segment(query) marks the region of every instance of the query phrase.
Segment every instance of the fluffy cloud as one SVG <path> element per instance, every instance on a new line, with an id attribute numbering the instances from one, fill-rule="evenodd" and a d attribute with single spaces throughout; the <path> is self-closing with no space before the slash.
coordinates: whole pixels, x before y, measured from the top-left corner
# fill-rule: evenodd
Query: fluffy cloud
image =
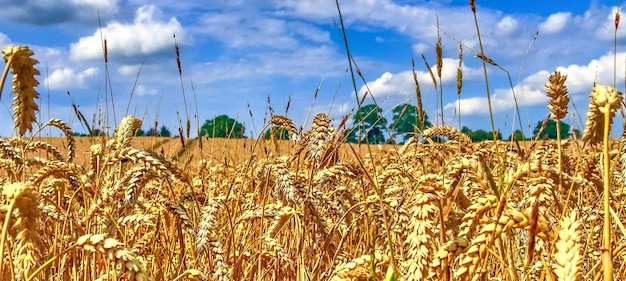
<path id="1" fill-rule="evenodd" d="M 53 90 L 63 90 L 81 88 L 86 88 L 88 79 L 94 76 L 98 73 L 98 68 L 92 67 L 79 72 L 73 69 L 64 67 L 66 68 L 57 69 L 52 72 L 44 81 L 43 85 L 48 86 Z"/>
<path id="2" fill-rule="evenodd" d="M 517 94 L 515 97 L 510 89 L 497 89 L 491 96 L 492 113 L 511 111 L 515 108 L 515 99 L 517 99 L 517 104 L 520 106 L 531 106 L 545 103 L 546 105 L 548 99 L 544 92 L 528 86 L 522 86 L 516 88 Z M 469 98 L 465 98 L 460 100 L 460 111 L 457 102 L 449 103 L 444 106 L 445 111 L 460 113 L 462 115 L 487 114 L 489 113 L 488 101 L 486 97 L 473 97 Z"/>
<path id="3" fill-rule="evenodd" d="M 518 29 L 519 21 L 509 16 L 507 16 L 503 18 L 496 24 L 496 28 L 494 32 L 496 36 L 504 37 L 508 37 L 514 34 Z"/>
<path id="4" fill-rule="evenodd" d="M 3 33 L 0 32 L 0 48 L 3 49 L 7 46 L 11 44 L 11 41 L 9 37 Z"/>
<path id="5" fill-rule="evenodd" d="M 578 65 L 574 64 L 567 66 L 561 66 L 556 69 L 567 76 L 566 84 L 570 94 L 575 99 L 584 99 L 589 95 L 594 83 L 612 85 L 614 69 L 613 68 L 613 62 L 614 58 L 612 54 L 608 54 L 596 59 L 592 60 L 586 65 Z M 543 85 L 547 82 L 550 72 L 543 70 L 527 76 L 516 88 L 518 105 L 523 106 L 529 106 L 547 104 L 548 99 Z M 511 111 L 514 107 L 514 96 L 510 89 L 502 89 L 495 90 L 491 98 L 493 113 Z M 473 97 L 469 98 L 461 99 L 460 113 L 465 115 L 480 114 L 485 114 L 489 113 L 487 106 L 486 108 L 487 101 L 486 97 Z M 457 103 L 448 103 L 444 108 L 449 111 L 459 111 Z M 617 61 L 622 62 L 626 60 L 626 52 L 617 53 Z M 619 64 L 615 73 L 624 73 L 625 69 L 625 64 Z"/>
<path id="6" fill-rule="evenodd" d="M 121 57 L 130 58 L 154 54 L 162 51 L 166 49 L 173 49 L 174 41 L 172 35 L 176 34 L 179 43 L 185 43 L 188 39 L 185 31 L 179 22 L 173 17 L 166 21 L 161 19 L 161 11 L 153 5 L 145 5 L 136 10 L 134 23 L 126 24 L 115 21 L 110 23 L 100 31 L 100 30 L 95 31 L 91 36 L 81 38 L 78 42 L 71 44 L 70 51 L 70 57 L 77 60 L 100 59 L 103 57 L 102 51 L 101 32 L 107 41 L 107 48 L 109 57 Z"/>
<path id="7" fill-rule="evenodd" d="M 141 85 L 137 85 L 137 86 L 135 89 L 135 94 L 137 94 L 139 96 L 147 96 L 156 95 L 158 92 L 158 90 L 146 87 L 147 86 Z"/>
<path id="8" fill-rule="evenodd" d="M 362 86 L 359 92 L 362 95 L 368 88 L 375 97 L 385 97 L 398 94 L 403 95 L 413 95 L 415 92 L 415 84 L 412 70 L 395 73 L 386 72 L 376 79 L 367 83 L 367 87 Z M 456 78 L 459 59 L 445 58 L 443 59 L 442 82 L 445 84 L 456 83 Z M 426 71 L 416 70 L 418 82 L 422 91 L 433 87 L 431 75 Z M 468 67 L 463 64 L 462 68 L 464 79 L 471 79 L 480 75 L 480 70 Z M 431 65 L 432 71 L 436 76 L 436 67 Z M 439 82 L 437 77 L 437 84 Z M 429 62 L 432 64 L 435 62 Z"/>
<path id="9" fill-rule="evenodd" d="M 550 34 L 557 33 L 564 29 L 569 22 L 571 18 L 571 13 L 567 12 L 561 12 L 550 15 L 544 22 L 539 24 L 539 32 L 543 34 Z"/>

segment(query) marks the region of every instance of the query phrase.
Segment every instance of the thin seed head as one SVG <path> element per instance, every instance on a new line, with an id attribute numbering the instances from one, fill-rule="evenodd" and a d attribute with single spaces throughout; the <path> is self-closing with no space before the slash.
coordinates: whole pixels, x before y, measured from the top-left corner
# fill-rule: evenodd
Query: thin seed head
<path id="1" fill-rule="evenodd" d="M 462 86 L 463 82 L 462 81 L 463 78 L 462 67 L 463 49 L 462 44 L 459 44 L 459 62 L 458 66 L 456 79 L 457 93 L 459 95 L 461 94 Z"/>

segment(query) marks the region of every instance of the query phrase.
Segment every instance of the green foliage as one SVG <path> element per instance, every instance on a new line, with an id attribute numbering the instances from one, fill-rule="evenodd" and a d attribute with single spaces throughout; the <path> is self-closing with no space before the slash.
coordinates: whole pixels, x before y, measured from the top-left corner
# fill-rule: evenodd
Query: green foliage
<path id="1" fill-rule="evenodd" d="M 521 141 L 525 140 L 524 136 L 521 130 L 517 129 L 519 130 L 514 131 L 514 132 L 508 139 L 509 141 L 514 140 Z"/>
<path id="2" fill-rule="evenodd" d="M 150 136 L 167 137 L 171 137 L 172 135 L 170 130 L 164 125 L 162 125 L 157 131 L 155 128 L 151 128 L 143 135 L 146 136 Z"/>
<path id="3" fill-rule="evenodd" d="M 271 138 L 279 140 L 288 140 L 290 139 L 289 134 L 289 132 L 287 128 L 280 126 L 274 126 L 272 127 L 267 129 L 264 134 L 264 138 L 267 139 L 271 139 Z"/>
<path id="4" fill-rule="evenodd" d="M 103 132 L 99 129 L 94 129 L 91 134 L 87 133 L 88 134 L 75 132 L 72 134 L 75 136 L 84 136 L 95 137 L 104 136 Z"/>
<path id="5" fill-rule="evenodd" d="M 396 107 L 392 110 L 393 116 L 391 128 L 397 136 L 402 136 L 403 141 L 407 141 L 415 133 L 420 132 L 427 128 L 433 126 L 428 120 L 428 116 L 424 113 L 424 122 L 423 127 L 420 121 L 417 112 L 417 107 L 409 104 L 403 104 Z"/>
<path id="6" fill-rule="evenodd" d="M 557 130 L 556 121 L 552 119 L 548 119 L 547 124 L 546 122 L 545 127 L 539 136 L 539 139 L 557 139 Z M 560 127 L 561 139 L 566 139 L 571 136 L 570 131 L 570 125 L 562 121 L 561 121 Z M 539 121 L 533 131 L 533 136 L 537 136 L 543 125 L 543 121 Z"/>
<path id="7" fill-rule="evenodd" d="M 353 117 L 354 128 L 350 132 L 347 138 L 348 142 L 356 143 L 361 142 L 373 144 L 380 144 L 385 143 L 385 138 L 384 134 L 387 121 L 382 115 L 382 109 L 373 103 L 359 108 Z"/>
<path id="8" fill-rule="evenodd" d="M 206 120 L 202 126 L 200 132 L 201 136 L 205 136 L 211 138 L 233 138 L 237 139 L 241 138 L 245 138 L 244 133 L 244 126 L 240 123 L 226 115 L 221 115 L 212 119 Z"/>
<path id="9" fill-rule="evenodd" d="M 491 131 L 486 131 L 481 129 L 474 131 L 465 126 L 461 129 L 461 133 L 462 132 L 469 136 L 473 142 L 479 142 L 487 140 L 493 140 L 493 132 Z M 502 134 L 498 131 L 497 134 L 496 138 L 500 140 L 502 139 Z"/>

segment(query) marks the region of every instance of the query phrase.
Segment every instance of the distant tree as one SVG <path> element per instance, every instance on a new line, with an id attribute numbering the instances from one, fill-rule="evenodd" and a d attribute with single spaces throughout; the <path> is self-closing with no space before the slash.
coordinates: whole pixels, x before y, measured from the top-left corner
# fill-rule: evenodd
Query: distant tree
<path id="1" fill-rule="evenodd" d="M 428 120 L 428 115 L 424 113 L 424 125 L 422 126 L 417 113 L 417 107 L 409 104 L 402 104 L 392 109 L 393 115 L 391 128 L 397 136 L 402 136 L 403 141 L 407 141 L 415 132 L 423 131 L 425 128 L 432 127 L 432 124 Z"/>
<path id="2" fill-rule="evenodd" d="M 201 135 L 211 138 L 245 138 L 244 133 L 244 126 L 240 123 L 226 115 L 221 115 L 212 119 L 206 120 L 201 129 Z"/>
<path id="3" fill-rule="evenodd" d="M 557 130 L 556 121 L 552 119 L 548 119 L 547 124 L 546 122 L 545 127 L 539 136 L 539 139 L 557 139 Z M 561 121 L 560 127 L 561 139 L 566 139 L 571 136 L 570 131 L 570 125 L 562 121 Z M 533 136 L 537 136 L 543 125 L 543 121 L 539 121 L 533 131 Z"/>
<path id="4" fill-rule="evenodd" d="M 470 139 L 474 142 L 479 142 L 487 140 L 493 140 L 493 132 L 491 131 L 488 132 L 482 129 L 481 129 L 474 131 L 470 129 L 467 127 L 463 127 L 461 131 L 465 134 L 470 137 Z M 499 131 L 496 135 L 497 140 L 498 139 L 502 139 L 502 135 Z"/>
<path id="5" fill-rule="evenodd" d="M 102 131 L 99 129 L 94 129 L 91 134 L 87 133 L 85 133 L 73 132 L 73 135 L 76 136 L 88 136 L 92 137 L 97 136 L 103 136 Z"/>
<path id="6" fill-rule="evenodd" d="M 172 135 L 172 134 L 168 128 L 164 125 L 159 129 L 159 135 L 162 137 L 171 137 Z"/>
<path id="7" fill-rule="evenodd" d="M 163 125 L 157 130 L 153 129 L 155 128 L 151 128 L 143 135 L 148 136 L 167 137 L 171 137 L 172 135 L 170 130 L 164 125 Z"/>
<path id="8" fill-rule="evenodd" d="M 135 136 L 144 136 L 145 134 L 145 132 L 140 128 L 136 130 L 135 131 Z"/>
<path id="9" fill-rule="evenodd" d="M 512 140 L 522 141 L 525 140 L 522 131 L 518 129 L 519 130 L 514 131 L 514 132 L 508 139 L 509 141 Z"/>
<path id="10" fill-rule="evenodd" d="M 273 138 L 279 140 L 289 140 L 290 138 L 288 129 L 284 127 L 280 126 L 274 126 L 269 128 L 265 131 L 264 136 L 265 139 L 269 139 Z"/>
<path id="11" fill-rule="evenodd" d="M 384 131 L 388 121 L 382 116 L 382 109 L 375 104 L 371 104 L 360 107 L 354 115 L 353 118 L 354 127 L 349 134 L 347 138 L 349 142 L 357 143 L 358 142 L 367 142 L 373 144 L 380 144 L 385 143 Z"/>

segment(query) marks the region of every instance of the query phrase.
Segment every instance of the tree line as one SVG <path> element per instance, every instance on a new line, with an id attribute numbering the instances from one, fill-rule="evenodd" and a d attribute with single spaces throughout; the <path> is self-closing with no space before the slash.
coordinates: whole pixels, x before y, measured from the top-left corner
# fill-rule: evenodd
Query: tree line
<path id="1" fill-rule="evenodd" d="M 411 137 L 432 126 L 428 116 L 425 112 L 420 115 L 416 106 L 408 104 L 402 104 L 391 109 L 392 119 L 390 123 L 383 115 L 383 110 L 375 104 L 369 104 L 359 108 L 352 118 L 353 127 L 346 130 L 346 141 L 352 143 L 368 143 L 373 144 L 396 143 L 404 143 Z M 200 129 L 200 136 L 210 138 L 245 138 L 245 125 L 226 115 L 221 115 L 211 119 L 206 120 Z M 539 139 L 557 139 L 557 128 L 556 123 L 552 118 L 543 121 L 539 121 L 535 127 L 532 136 L 525 136 L 519 128 L 505 140 L 529 140 L 538 136 Z M 465 126 L 460 130 L 475 142 L 489 140 L 498 139 L 503 140 L 501 131 L 495 133 L 481 129 L 473 130 Z M 289 140 L 289 133 L 286 128 L 273 126 L 267 129 L 263 135 L 265 139 L 272 139 Z M 147 131 L 139 129 L 135 132 L 135 136 L 149 136 L 172 137 L 172 133 L 165 125 L 158 128 L 151 128 Z M 562 121 L 560 129 L 562 138 L 569 138 L 573 132 L 579 138 L 582 133 L 575 129 L 571 130 L 571 126 Z M 99 130 L 94 130 L 91 135 L 98 136 L 103 132 Z M 86 134 L 74 133 L 79 136 L 85 136 Z"/>

